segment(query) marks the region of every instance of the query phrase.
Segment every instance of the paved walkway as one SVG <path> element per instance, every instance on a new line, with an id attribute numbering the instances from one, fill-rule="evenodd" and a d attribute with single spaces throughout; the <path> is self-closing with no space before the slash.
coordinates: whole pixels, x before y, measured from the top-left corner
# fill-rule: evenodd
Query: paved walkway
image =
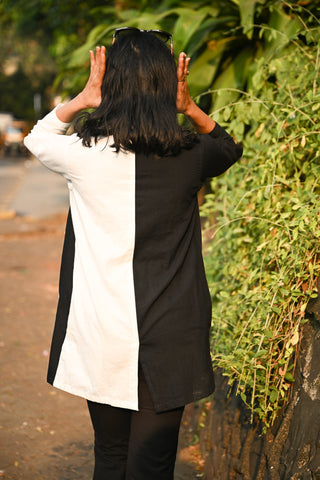
<path id="1" fill-rule="evenodd" d="M 61 176 L 50 171 L 39 163 L 36 159 L 20 158 L 13 158 L 3 159 L 0 159 L 0 219 L 11 217 L 15 215 L 26 216 L 34 218 L 42 218 L 65 212 L 68 204 L 68 191 L 65 180 Z"/>

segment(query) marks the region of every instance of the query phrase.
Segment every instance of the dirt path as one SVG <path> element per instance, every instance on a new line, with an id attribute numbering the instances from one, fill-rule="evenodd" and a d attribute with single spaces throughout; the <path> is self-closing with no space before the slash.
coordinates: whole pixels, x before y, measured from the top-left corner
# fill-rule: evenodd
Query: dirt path
<path id="1" fill-rule="evenodd" d="M 92 429 L 84 400 L 52 388 L 45 382 L 48 356 L 57 300 L 59 268 L 63 238 L 65 215 L 61 215 L 48 220 L 35 222 L 19 217 L 0 221 L 0 309 L 1 321 L 0 344 L 0 370 L 1 374 L 0 395 L 1 417 L 0 432 L 0 477 L 13 480 L 88 480 L 92 478 L 93 461 L 92 442 Z M 179 452 L 175 480 L 185 480 L 201 478 L 201 462 L 197 445 L 190 445 L 194 439 L 193 416 L 193 407 L 188 407 L 185 412 L 180 438 Z"/>

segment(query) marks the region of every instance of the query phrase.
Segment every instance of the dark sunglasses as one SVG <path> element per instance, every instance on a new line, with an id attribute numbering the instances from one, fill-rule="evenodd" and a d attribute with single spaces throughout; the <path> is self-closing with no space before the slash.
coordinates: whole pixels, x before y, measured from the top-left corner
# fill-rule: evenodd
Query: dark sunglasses
<path id="1" fill-rule="evenodd" d="M 172 36 L 170 33 L 160 30 L 154 29 L 148 30 L 144 30 L 133 27 L 121 27 L 116 29 L 113 35 L 114 42 L 118 36 L 121 36 L 129 34 L 135 32 L 140 32 L 149 33 L 155 36 L 161 40 L 165 43 L 170 39 L 170 43 L 171 53 L 173 53 L 173 43 Z"/>

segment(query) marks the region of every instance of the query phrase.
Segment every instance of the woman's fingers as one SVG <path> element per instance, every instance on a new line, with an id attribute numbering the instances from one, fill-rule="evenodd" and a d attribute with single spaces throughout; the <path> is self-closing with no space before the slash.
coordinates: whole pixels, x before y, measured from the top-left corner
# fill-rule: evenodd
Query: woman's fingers
<path id="1" fill-rule="evenodd" d="M 95 61 L 95 56 L 93 51 L 91 50 L 89 51 L 90 55 L 90 75 L 92 72 L 94 67 Z"/>
<path id="2" fill-rule="evenodd" d="M 106 50 L 105 46 L 102 46 L 100 50 L 100 54 L 99 63 L 100 61 L 99 70 L 99 74 L 101 82 L 102 82 L 104 76 L 106 65 Z"/>
<path id="3" fill-rule="evenodd" d="M 191 60 L 190 57 L 187 57 L 185 60 L 185 65 L 184 70 L 185 78 L 189 73 L 189 69 L 188 71 L 190 60 Z"/>
<path id="4" fill-rule="evenodd" d="M 188 68 L 189 68 L 190 59 L 183 51 L 179 56 L 178 62 L 177 73 L 178 82 L 184 82 L 189 72 Z"/>
<path id="5" fill-rule="evenodd" d="M 96 48 L 95 65 L 97 68 L 98 69 L 100 68 L 101 58 L 101 48 L 102 47 L 98 46 Z"/>
<path id="6" fill-rule="evenodd" d="M 97 45 L 95 52 L 92 50 L 90 50 L 90 65 L 91 63 L 90 73 L 94 74 L 98 74 L 99 76 L 104 74 L 106 57 L 105 55 L 106 53 L 106 49 L 103 45 L 102 47 L 98 46 Z"/>
<path id="7" fill-rule="evenodd" d="M 177 78 L 178 82 L 177 91 L 177 101 L 176 103 L 178 112 L 183 113 L 187 110 L 191 100 L 189 92 L 188 85 L 186 79 L 189 72 L 188 70 L 190 61 L 190 58 L 186 56 L 186 55 L 183 51 L 179 56 L 177 70 Z"/>
<path id="8" fill-rule="evenodd" d="M 186 60 L 186 54 L 183 52 L 181 52 L 178 59 L 177 76 L 178 82 L 180 82 L 184 81 L 185 74 L 184 73 L 185 66 Z"/>

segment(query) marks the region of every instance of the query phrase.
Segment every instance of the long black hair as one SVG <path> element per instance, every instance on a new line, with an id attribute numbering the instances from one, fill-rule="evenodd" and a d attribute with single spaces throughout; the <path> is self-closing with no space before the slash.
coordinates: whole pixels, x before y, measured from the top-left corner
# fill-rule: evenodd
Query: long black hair
<path id="1" fill-rule="evenodd" d="M 174 58 L 169 49 L 162 40 L 150 33 L 137 31 L 123 36 L 120 35 L 109 49 L 106 62 L 106 70 L 102 86 L 102 100 L 100 106 L 91 113 L 85 113 L 75 125 L 75 129 L 85 146 L 91 146 L 92 138 L 96 141 L 101 137 L 113 136 L 113 145 L 117 151 L 121 149 L 144 154 L 154 153 L 161 156 L 179 153 L 184 148 L 191 148 L 197 140 L 197 135 L 191 131 L 183 128 L 178 124 L 176 102 L 177 83 L 176 64 Z"/>

